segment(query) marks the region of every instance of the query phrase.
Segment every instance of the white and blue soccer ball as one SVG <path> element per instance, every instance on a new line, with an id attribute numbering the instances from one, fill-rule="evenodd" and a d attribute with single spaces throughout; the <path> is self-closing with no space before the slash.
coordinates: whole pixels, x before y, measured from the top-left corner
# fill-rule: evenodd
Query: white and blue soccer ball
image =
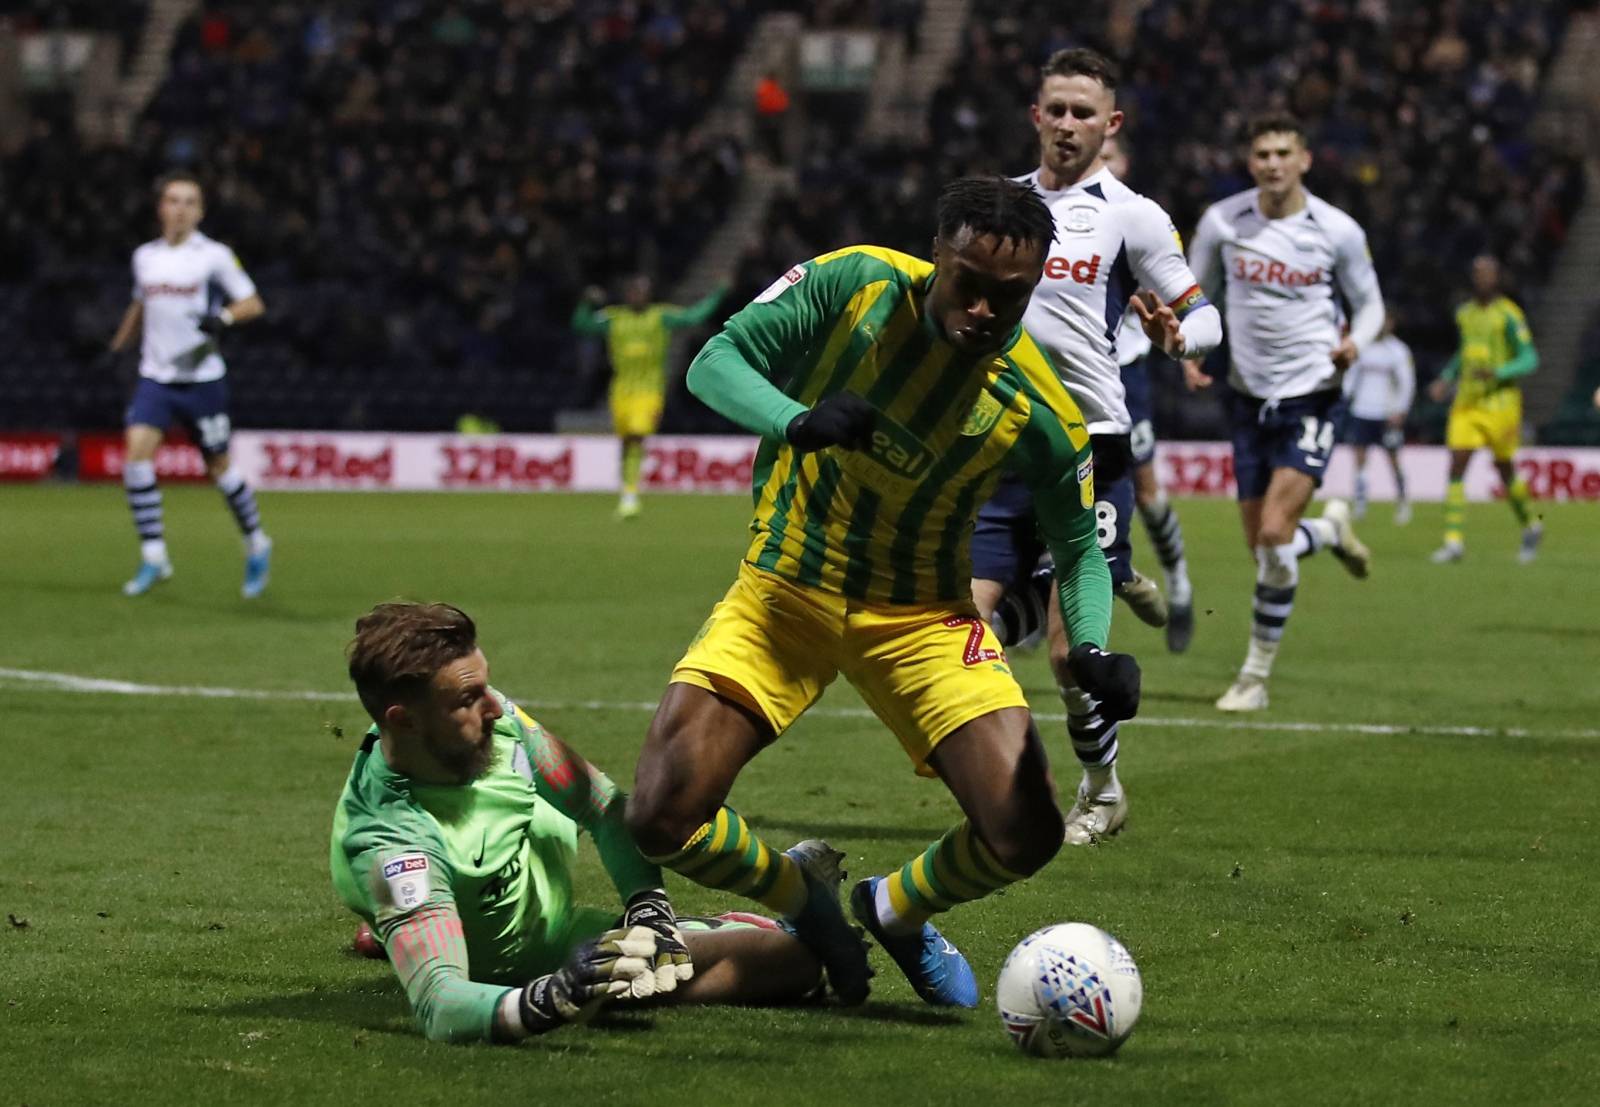
<path id="1" fill-rule="evenodd" d="M 1075 922 L 1048 926 L 1029 935 L 1013 949 L 1001 969 L 995 997 L 1002 1024 L 1020 1050 L 1044 1058 L 1095 1057 L 1112 1054 L 1130 1036 L 1142 1008 L 1143 989 L 1139 968 L 1125 947 L 1110 934 L 1090 924 Z"/>

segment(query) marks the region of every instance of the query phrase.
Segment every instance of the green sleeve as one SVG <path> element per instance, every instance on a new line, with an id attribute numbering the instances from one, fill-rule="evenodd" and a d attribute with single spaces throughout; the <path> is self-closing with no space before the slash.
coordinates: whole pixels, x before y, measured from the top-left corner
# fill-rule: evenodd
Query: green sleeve
<path id="1" fill-rule="evenodd" d="M 724 330 L 707 342 L 690 366 L 686 380 L 690 391 L 714 410 L 745 429 L 766 438 L 783 441 L 790 421 L 807 409 L 772 383 L 742 355 L 736 341 Z"/>
<path id="2" fill-rule="evenodd" d="M 571 328 L 580 335 L 595 337 L 605 335 L 609 328 L 609 319 L 603 312 L 597 312 L 587 300 L 581 300 L 575 309 L 570 321 Z"/>
<path id="3" fill-rule="evenodd" d="M 493 1041 L 497 1008 L 510 988 L 473 982 L 469 977 L 469 956 L 459 916 L 453 905 L 417 912 L 382 935 L 384 946 L 405 990 L 417 1024 L 429 1040 L 454 1042 Z"/>
<path id="4" fill-rule="evenodd" d="M 1459 375 L 1461 357 L 1459 351 L 1451 357 L 1440 371 L 1439 378 L 1448 381 L 1455 381 Z"/>
<path id="5" fill-rule="evenodd" d="M 1513 353 L 1512 357 L 1496 369 L 1495 376 L 1501 382 L 1516 380 L 1532 373 L 1539 367 L 1540 360 L 1531 338 L 1531 332 L 1524 319 L 1519 315 L 1510 315 L 1507 320 L 1506 326 L 1507 338 Z"/>
<path id="6" fill-rule="evenodd" d="M 847 302 L 852 288 L 846 275 L 854 271 L 848 260 L 834 260 L 824 264 L 813 261 L 792 268 L 736 314 L 702 349 L 689 368 L 687 382 L 690 391 L 713 409 L 749 431 L 781 442 L 790 421 L 807 408 L 785 392 L 779 382 L 788 383 L 800 367 L 808 362 Z"/>
<path id="7" fill-rule="evenodd" d="M 623 903 L 640 891 L 664 886 L 661 868 L 643 858 L 624 823 L 626 797 L 608 776 L 551 735 L 521 709 L 513 706 L 506 717 L 514 721 L 519 739 L 536 773 L 535 785 L 540 795 L 592 836 L 603 864 Z"/>
<path id="8" fill-rule="evenodd" d="M 1013 452 L 1012 468 L 1022 476 L 1032 491 L 1039 530 L 1055 562 L 1058 602 L 1069 641 L 1074 645 L 1087 643 L 1104 648 L 1109 642 L 1112 596 L 1111 575 L 1098 541 L 1094 504 L 1092 449 L 1086 437 L 1082 446 L 1075 446 L 1059 417 L 1042 402 L 1035 402 L 1028 425 Z"/>
<path id="9" fill-rule="evenodd" d="M 711 318 L 727 291 L 726 286 L 719 286 L 693 304 L 684 307 L 668 306 L 663 315 L 663 322 L 669 328 L 683 328 L 701 325 Z"/>

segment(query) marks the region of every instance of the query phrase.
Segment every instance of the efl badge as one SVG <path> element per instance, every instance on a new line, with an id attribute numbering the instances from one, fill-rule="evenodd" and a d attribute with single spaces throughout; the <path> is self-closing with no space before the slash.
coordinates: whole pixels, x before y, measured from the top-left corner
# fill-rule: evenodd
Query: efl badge
<path id="1" fill-rule="evenodd" d="M 418 853 L 408 853 L 396 857 L 383 864 L 382 875 L 387 884 L 390 900 L 397 909 L 408 910 L 422 905 L 426 900 L 430 891 L 429 862 L 425 855 Z"/>
<path id="2" fill-rule="evenodd" d="M 960 429 L 961 436 L 976 436 L 988 432 L 997 422 L 1004 408 L 997 397 L 986 391 L 980 394 L 974 405 L 967 415 Z"/>

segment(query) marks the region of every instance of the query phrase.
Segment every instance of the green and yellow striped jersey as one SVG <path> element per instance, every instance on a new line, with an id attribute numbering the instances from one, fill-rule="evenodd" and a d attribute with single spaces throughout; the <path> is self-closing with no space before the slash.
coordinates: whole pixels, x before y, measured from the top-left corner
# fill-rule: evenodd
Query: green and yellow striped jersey
<path id="1" fill-rule="evenodd" d="M 942 337 L 925 307 L 935 270 L 930 263 L 887 249 L 858 245 L 794 267 L 740 312 L 706 346 L 690 368 L 690 389 L 712 406 L 764 434 L 755 465 L 753 536 L 745 558 L 759 567 L 806 584 L 867 601 L 907 604 L 954 600 L 970 595 L 969 545 L 977 511 L 1004 469 L 1019 472 L 1035 491 L 1041 530 L 1065 569 L 1081 559 L 1094 581 L 1078 591 L 1098 593 L 1105 563 L 1096 543 L 1091 445 L 1082 416 L 1044 353 L 1020 326 L 1000 352 L 976 358 L 962 354 Z M 863 396 L 878 412 L 871 448 L 798 453 L 781 437 L 792 415 L 843 389 Z M 755 405 L 725 402 L 751 368 L 783 393 L 759 415 Z M 1102 642 L 1108 614 L 1097 595 L 1088 599 L 1094 632 L 1074 640 Z M 1063 576 L 1064 608 L 1070 601 Z"/>
<path id="2" fill-rule="evenodd" d="M 1537 364 L 1532 345 L 1531 331 L 1520 307 L 1508 297 L 1500 296 L 1486 304 L 1471 299 L 1457 308 L 1455 316 L 1461 342 L 1454 364 L 1458 378 L 1454 407 L 1490 410 L 1520 404 L 1520 389 L 1516 382 Z M 1530 358 L 1534 361 L 1524 369 L 1521 364 Z"/>
<path id="3" fill-rule="evenodd" d="M 612 387 L 615 391 L 658 393 L 665 390 L 666 364 L 671 330 L 700 325 L 711 317 L 726 290 L 718 288 L 694 304 L 684 307 L 656 302 L 636 309 L 619 303 L 595 311 L 587 303 L 580 303 L 570 323 L 578 333 L 593 336 L 604 335 L 613 371 Z"/>

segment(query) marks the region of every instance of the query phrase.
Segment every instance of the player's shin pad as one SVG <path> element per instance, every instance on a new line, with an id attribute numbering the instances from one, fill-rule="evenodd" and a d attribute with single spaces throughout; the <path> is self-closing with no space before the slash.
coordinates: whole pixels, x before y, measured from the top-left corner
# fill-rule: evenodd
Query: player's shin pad
<path id="1" fill-rule="evenodd" d="M 940 839 L 885 880 L 884 886 L 893 916 L 904 926 L 918 925 L 934 914 L 945 911 L 958 904 L 982 898 L 1024 878 L 1003 866 L 976 834 L 969 821 L 964 820 Z"/>
<path id="2" fill-rule="evenodd" d="M 653 857 L 647 859 L 703 886 L 749 897 L 781 915 L 792 917 L 803 909 L 808 894 L 801 870 L 793 860 L 766 845 L 735 810 L 723 805 L 713 820 L 701 826 L 681 849 L 667 856 Z"/>

